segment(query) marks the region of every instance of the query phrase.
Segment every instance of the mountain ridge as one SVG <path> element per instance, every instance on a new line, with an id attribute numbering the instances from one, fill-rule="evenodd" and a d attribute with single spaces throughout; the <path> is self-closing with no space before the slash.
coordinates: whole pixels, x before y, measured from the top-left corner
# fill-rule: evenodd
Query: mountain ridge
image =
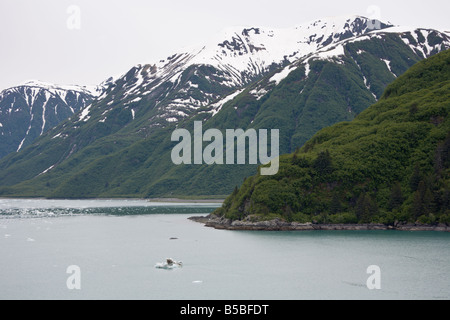
<path id="1" fill-rule="evenodd" d="M 53 84 L 35 80 L 28 80 L 23 83 L 13 87 L 5 89 L 0 92 L 0 140 L 0 158 L 12 152 L 18 152 L 25 146 L 30 144 L 36 139 L 52 128 L 72 115 L 85 108 L 94 98 L 100 94 L 103 88 L 100 86 L 90 88 L 83 86 L 74 85 L 66 86 Z"/>
<path id="2" fill-rule="evenodd" d="M 337 41 L 322 48 L 322 53 L 314 51 L 299 59 L 274 66 L 265 62 L 267 69 L 263 75 L 258 76 L 258 68 L 254 69 L 255 79 L 244 86 L 237 85 L 227 73 L 210 65 L 188 65 L 194 58 L 188 54 L 179 53 L 159 62 L 165 68 L 160 69 L 155 65 L 137 65 L 116 80 L 85 109 L 50 132 L 23 153 L 12 155 L 0 163 L 0 180 L 3 186 L 0 191 L 1 195 L 26 194 L 32 196 L 71 197 L 113 197 L 120 196 L 145 197 L 193 194 L 195 188 L 201 194 L 225 194 L 241 183 L 244 176 L 252 175 L 256 167 L 178 167 L 172 166 L 170 160 L 170 132 L 178 127 L 189 128 L 195 120 L 203 120 L 206 128 L 229 129 L 233 128 L 258 129 L 282 128 L 281 141 L 281 153 L 288 153 L 299 147 L 321 128 L 337 122 L 350 120 L 381 97 L 385 87 L 417 61 L 450 47 L 450 37 L 435 30 L 392 32 L 387 28 Z M 240 32 L 250 36 L 256 34 L 255 27 Z M 239 50 L 252 51 L 244 46 L 238 46 Z M 212 176 L 215 183 L 206 182 Z M 317 40 L 317 34 L 308 41 Z M 324 35 L 319 44 L 327 40 Z M 334 39 L 344 37 L 344 32 Z M 81 185 L 75 191 L 74 185 Z M 188 181 L 191 187 L 185 187 Z"/>

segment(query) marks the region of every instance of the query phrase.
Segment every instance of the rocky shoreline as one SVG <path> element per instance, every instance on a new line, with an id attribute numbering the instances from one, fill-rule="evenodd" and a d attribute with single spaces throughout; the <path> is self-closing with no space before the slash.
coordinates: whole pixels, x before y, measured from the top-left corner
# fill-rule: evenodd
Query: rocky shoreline
<path id="1" fill-rule="evenodd" d="M 247 231 L 354 231 L 377 230 L 417 231 L 427 231 L 450 232 L 450 227 L 446 225 L 430 225 L 408 224 L 398 224 L 393 226 L 389 226 L 382 224 L 318 224 L 308 223 L 304 224 L 293 222 L 291 223 L 278 219 L 267 221 L 254 222 L 250 221 L 233 221 L 212 215 L 204 217 L 191 217 L 190 220 L 204 224 L 205 226 L 220 230 Z"/>

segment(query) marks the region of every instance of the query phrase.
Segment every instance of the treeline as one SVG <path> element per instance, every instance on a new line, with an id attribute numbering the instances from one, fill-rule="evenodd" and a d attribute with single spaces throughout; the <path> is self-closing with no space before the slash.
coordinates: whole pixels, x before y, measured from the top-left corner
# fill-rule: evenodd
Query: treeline
<path id="1" fill-rule="evenodd" d="M 226 201 L 223 207 L 215 212 L 219 215 L 225 215 L 232 220 L 239 220 L 252 215 L 257 219 L 281 218 L 287 221 L 323 223 L 375 223 L 394 224 L 400 222 L 418 222 L 422 224 L 450 224 L 450 190 L 448 182 L 450 158 L 450 134 L 437 146 L 433 163 L 433 171 L 424 170 L 416 163 L 412 174 L 403 181 L 396 181 L 389 183 L 391 187 L 377 188 L 372 188 L 366 183 L 358 183 L 349 188 L 350 184 L 336 179 L 343 174 L 334 163 L 329 151 L 320 152 L 315 160 L 309 161 L 297 153 L 293 154 L 290 163 L 283 162 L 282 172 L 279 179 L 262 178 L 267 181 L 255 177 L 247 178 L 240 189 L 236 188 L 231 196 Z"/>

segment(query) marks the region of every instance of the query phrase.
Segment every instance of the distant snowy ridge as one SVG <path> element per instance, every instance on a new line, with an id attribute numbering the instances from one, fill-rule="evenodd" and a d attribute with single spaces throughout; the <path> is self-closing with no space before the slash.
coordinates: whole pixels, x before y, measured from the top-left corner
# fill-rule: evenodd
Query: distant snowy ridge
<path id="1" fill-rule="evenodd" d="M 41 81 L 33 80 L 29 80 L 17 86 L 0 91 L 0 117 L 2 124 L 0 128 L 0 158 L 11 152 L 18 152 L 31 143 L 38 137 L 64 120 L 88 106 L 88 104 L 104 91 L 101 86 L 90 87 L 73 85 L 58 85 Z"/>
<path id="2" fill-rule="evenodd" d="M 44 89 L 50 92 L 58 94 L 62 92 L 73 91 L 88 94 L 95 97 L 100 95 L 104 89 L 103 86 L 106 82 L 102 82 L 102 84 L 98 86 L 91 86 L 69 85 L 60 85 L 42 81 L 36 80 L 28 80 L 17 86 L 34 87 Z"/>

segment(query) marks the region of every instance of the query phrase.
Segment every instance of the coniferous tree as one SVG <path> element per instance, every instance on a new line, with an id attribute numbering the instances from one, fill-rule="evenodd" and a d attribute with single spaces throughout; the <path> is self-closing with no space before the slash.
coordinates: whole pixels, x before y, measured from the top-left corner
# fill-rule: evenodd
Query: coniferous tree
<path id="1" fill-rule="evenodd" d="M 435 173 L 437 176 L 439 178 L 443 169 L 444 169 L 444 143 L 440 143 L 437 147 L 435 153 L 433 161 Z"/>
<path id="2" fill-rule="evenodd" d="M 448 211 L 450 210 L 450 189 L 446 188 L 443 192 L 442 198 L 441 201 L 441 212 L 444 214 Z"/>
<path id="3" fill-rule="evenodd" d="M 434 213 L 435 213 L 435 205 L 434 207 L 435 201 L 434 196 L 431 190 L 427 187 L 423 196 L 423 204 L 424 214 L 427 215 Z"/>
<path id="4" fill-rule="evenodd" d="M 377 214 L 378 210 L 377 204 L 373 200 L 368 194 L 364 193 L 362 193 L 358 199 L 356 205 L 356 214 L 358 218 L 359 221 L 363 223 L 367 223 L 371 222 L 372 218 Z"/>
<path id="5" fill-rule="evenodd" d="M 292 160 L 292 164 L 295 165 L 297 162 L 298 161 L 297 152 L 293 154 Z"/>
<path id="6" fill-rule="evenodd" d="M 424 205 L 424 197 L 426 190 L 427 189 L 424 180 L 420 181 L 420 182 L 414 195 L 411 211 L 412 211 L 412 217 L 416 219 L 422 215 L 423 215 L 425 210 Z"/>
<path id="7" fill-rule="evenodd" d="M 449 132 L 446 138 L 442 144 L 442 159 L 443 165 L 446 169 L 447 168 L 450 166 L 450 134 Z"/>
<path id="8" fill-rule="evenodd" d="M 418 164 L 416 164 L 412 175 L 410 179 L 410 187 L 413 192 L 417 191 L 419 185 L 422 180 L 422 178 L 420 168 Z"/>
<path id="9" fill-rule="evenodd" d="M 392 210 L 399 209 L 402 205 L 404 201 L 403 192 L 402 194 L 401 186 L 399 182 L 396 182 L 393 186 L 391 190 L 390 201 L 389 199 L 388 209 L 392 211 Z"/>
<path id="10" fill-rule="evenodd" d="M 412 106 L 411 104 L 409 111 L 411 116 L 412 114 L 412 116 L 415 115 L 418 111 L 418 106 L 415 102 Z"/>
<path id="11" fill-rule="evenodd" d="M 291 222 L 293 221 L 293 217 L 294 213 L 292 209 L 288 204 L 284 209 L 283 212 L 284 210 L 284 217 L 285 217 L 287 221 Z"/>
<path id="12" fill-rule="evenodd" d="M 333 169 L 332 166 L 332 162 L 330 154 L 328 150 L 327 150 L 323 152 L 320 152 L 317 158 L 313 163 L 313 167 L 321 177 L 331 173 Z"/>
<path id="13" fill-rule="evenodd" d="M 449 132 L 443 143 L 444 147 L 443 146 L 444 154 L 444 162 L 446 162 L 450 161 L 450 132 Z"/>
<path id="14" fill-rule="evenodd" d="M 341 213 L 342 209 L 340 198 L 338 193 L 334 191 L 333 196 L 330 205 L 330 213 L 333 214 Z"/>
<path id="15" fill-rule="evenodd" d="M 414 219 L 416 219 L 422 215 L 423 211 L 422 197 L 421 196 L 419 191 L 416 191 L 414 194 L 413 200 L 411 208 L 411 214 Z"/>

